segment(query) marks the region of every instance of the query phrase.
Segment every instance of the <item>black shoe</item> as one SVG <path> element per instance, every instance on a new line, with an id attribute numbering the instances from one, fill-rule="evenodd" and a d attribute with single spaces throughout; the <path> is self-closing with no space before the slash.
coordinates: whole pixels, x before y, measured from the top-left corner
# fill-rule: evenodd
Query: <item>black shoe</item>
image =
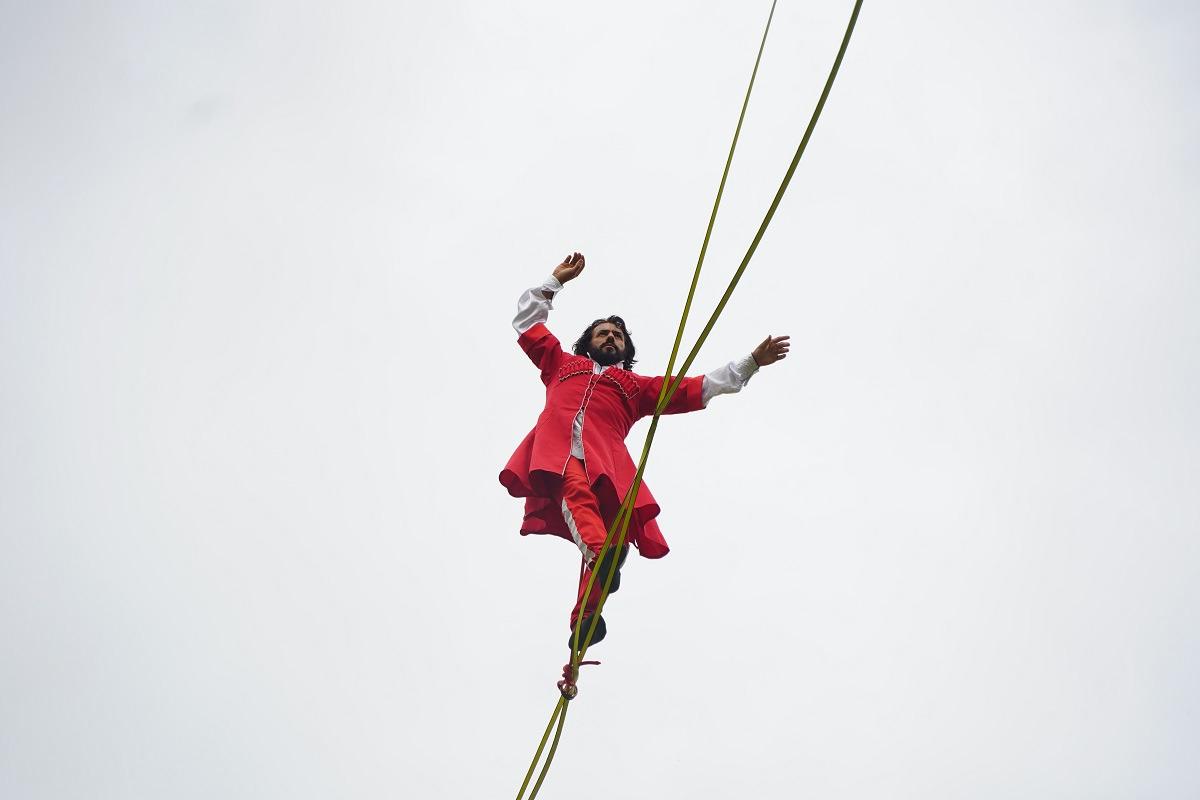
<path id="1" fill-rule="evenodd" d="M 589 646 L 594 645 L 598 643 L 606 637 L 606 624 L 602 615 L 597 620 L 596 627 Z M 582 645 L 591 624 L 591 616 L 583 617 L 579 632 L 579 644 Z M 575 650 L 575 628 L 572 627 L 568 645 L 570 649 Z"/>
<path id="2" fill-rule="evenodd" d="M 614 549 L 609 550 L 594 569 L 596 576 L 594 585 L 602 589 L 614 562 L 613 556 L 616 555 L 615 570 L 608 593 L 612 594 L 618 591 L 621 581 L 621 575 L 620 570 L 625 562 L 630 546 L 626 543 L 618 555 Z"/>

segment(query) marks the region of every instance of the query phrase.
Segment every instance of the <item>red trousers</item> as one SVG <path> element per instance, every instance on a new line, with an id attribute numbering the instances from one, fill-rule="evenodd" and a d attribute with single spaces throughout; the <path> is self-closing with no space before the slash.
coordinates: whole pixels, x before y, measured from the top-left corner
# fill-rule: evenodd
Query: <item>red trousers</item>
<path id="1" fill-rule="evenodd" d="M 583 616 L 590 616 L 598 607 L 602 586 L 598 577 L 590 593 L 584 597 L 591 574 L 591 567 L 607 536 L 607 525 L 601 514 L 599 503 L 592 489 L 582 460 L 572 457 L 568 461 L 564 472 L 561 494 L 558 498 L 565 522 L 582 554 L 586 565 L 581 574 L 576 603 L 571 613 L 570 622 L 574 626 L 583 608 Z"/>

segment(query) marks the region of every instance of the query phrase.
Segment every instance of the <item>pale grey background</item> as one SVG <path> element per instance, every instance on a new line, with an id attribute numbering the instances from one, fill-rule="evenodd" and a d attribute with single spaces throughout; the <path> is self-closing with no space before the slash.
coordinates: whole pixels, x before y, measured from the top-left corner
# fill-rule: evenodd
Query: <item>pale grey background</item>
<path id="1" fill-rule="evenodd" d="M 662 369 L 768 3 L 172 3 L 4 3 L 0 28 L 0 636 L 0 795 L 8 799 L 512 797 L 555 700 L 577 559 L 563 541 L 516 536 L 520 509 L 495 476 L 540 409 L 541 387 L 508 328 L 516 297 L 573 248 L 587 253 L 589 269 L 559 300 L 551 325 L 566 339 L 600 313 L 629 318 L 647 373 Z M 1200 575 L 1198 482 L 1197 4 L 1181 2 L 951 2 L 867 3 L 840 78 L 789 196 L 697 367 L 709 370 L 774 332 L 794 335 L 793 356 L 701 414 L 667 420 L 650 467 L 672 556 L 632 562 L 572 714 L 544 798 L 1192 798 L 1200 795 Z M 706 315 L 766 207 L 817 96 L 852 3 L 783 0 L 776 18 L 698 304 Z"/>

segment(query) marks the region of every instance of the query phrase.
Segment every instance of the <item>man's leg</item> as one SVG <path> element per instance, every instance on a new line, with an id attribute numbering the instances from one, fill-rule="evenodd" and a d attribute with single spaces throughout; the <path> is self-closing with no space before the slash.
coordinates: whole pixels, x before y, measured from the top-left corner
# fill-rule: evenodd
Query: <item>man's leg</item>
<path id="1" fill-rule="evenodd" d="M 575 543 L 580 550 L 586 563 L 590 565 L 603 545 L 607 531 L 600 513 L 599 503 L 591 487 L 582 461 L 573 457 L 568 460 L 564 473 L 560 505 L 563 517 Z"/>
<path id="2" fill-rule="evenodd" d="M 616 573 L 610 581 L 609 590 L 610 595 L 616 592 L 620 585 L 621 576 L 619 571 L 629 550 L 629 545 L 625 544 L 620 552 L 613 550 L 604 560 L 604 565 L 597 572 L 592 588 L 585 601 L 585 593 L 593 570 L 586 568 L 582 571 L 579 584 L 576 603 L 571 614 L 571 624 L 573 629 L 582 608 L 584 616 L 589 616 L 595 611 L 599 604 L 599 599 L 611 565 L 615 564 Z"/>
<path id="3" fill-rule="evenodd" d="M 619 554 L 614 550 L 608 554 L 598 572 L 591 591 L 585 599 L 585 593 L 597 555 L 602 547 L 607 535 L 607 529 L 600 512 L 599 504 L 591 487 L 582 461 L 572 457 L 565 468 L 561 503 L 563 516 L 575 542 L 579 548 L 587 566 L 582 572 L 576 603 L 571 613 L 570 620 L 573 629 L 581 613 L 586 617 L 590 617 L 598 607 L 604 579 L 614 563 L 618 571 L 628 549 L 628 544 Z M 611 580 L 610 593 L 619 587 L 619 571 Z M 593 641 L 599 641 L 603 630 L 600 622 Z"/>

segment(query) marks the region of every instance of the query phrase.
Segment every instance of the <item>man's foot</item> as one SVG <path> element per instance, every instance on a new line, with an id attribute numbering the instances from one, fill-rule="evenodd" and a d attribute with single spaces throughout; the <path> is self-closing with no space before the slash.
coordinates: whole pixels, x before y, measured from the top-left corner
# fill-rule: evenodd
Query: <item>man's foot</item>
<path id="1" fill-rule="evenodd" d="M 621 580 L 620 570 L 624 563 L 629 550 L 629 546 L 627 543 L 618 554 L 614 548 L 609 550 L 594 569 L 596 573 L 595 586 L 602 589 L 607 578 L 608 572 L 612 571 L 615 560 L 615 570 L 608 593 L 613 594 L 619 589 Z"/>
<path id="2" fill-rule="evenodd" d="M 606 624 L 602 615 L 598 617 L 596 627 L 589 646 L 594 645 L 603 640 L 606 634 Z M 588 631 L 591 624 L 592 616 L 587 616 L 583 618 L 579 632 L 579 644 L 582 645 L 587 636 Z M 573 626 L 571 630 L 571 635 L 568 642 L 568 647 L 573 650 L 576 650 L 575 629 Z"/>

